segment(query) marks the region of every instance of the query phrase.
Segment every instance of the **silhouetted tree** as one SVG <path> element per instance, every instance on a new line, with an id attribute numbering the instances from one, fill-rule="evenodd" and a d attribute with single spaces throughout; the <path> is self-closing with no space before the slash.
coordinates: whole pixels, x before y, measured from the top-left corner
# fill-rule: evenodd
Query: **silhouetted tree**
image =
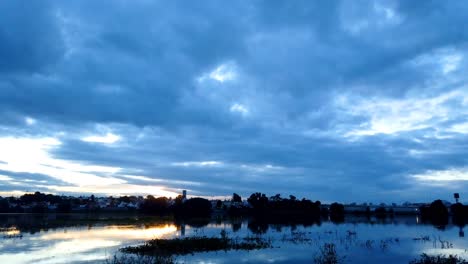
<path id="1" fill-rule="evenodd" d="M 182 195 L 178 195 L 174 200 L 175 205 L 177 206 L 182 204 L 184 199 Z"/>
<path id="2" fill-rule="evenodd" d="M 268 203 L 268 199 L 265 194 L 264 194 L 257 192 L 257 193 L 250 194 L 252 195 L 248 198 L 248 202 L 254 209 L 259 210 L 263 210 L 267 208 Z"/>
<path id="3" fill-rule="evenodd" d="M 147 197 L 141 205 L 140 210 L 145 213 L 152 214 L 163 214 L 168 213 L 168 209 L 169 205 L 168 202 L 168 198 L 164 197 L 160 197 L 156 198 L 152 195 L 148 195 Z"/>
<path id="4" fill-rule="evenodd" d="M 433 225 L 440 226 L 444 226 L 448 224 L 448 210 L 447 208 L 440 199 L 434 201 L 428 206 L 424 206 L 420 208 L 421 215 L 424 220 L 430 220 Z"/>
<path id="5" fill-rule="evenodd" d="M 281 195 L 282 194 L 277 194 L 275 195 L 270 197 L 270 201 L 277 202 L 281 201 L 282 200 Z"/>
<path id="6" fill-rule="evenodd" d="M 57 206 L 57 212 L 60 213 L 67 213 L 71 212 L 72 207 L 71 202 L 71 201 L 67 200 L 69 201 L 64 201 L 60 202 Z"/>
<path id="7" fill-rule="evenodd" d="M 286 219 L 291 219 L 292 215 L 296 219 L 302 218 L 304 221 L 306 217 L 310 220 L 314 218 L 312 222 L 318 222 L 321 212 L 321 205 L 320 201 L 313 202 L 307 199 L 298 200 L 294 195 L 290 195 L 289 198 L 282 198 L 280 194 L 276 194 L 268 199 L 266 195 L 258 192 L 252 194 L 247 200 L 252 207 L 251 213 L 257 216 L 263 218 L 267 217 L 271 219 L 276 218 L 274 219 L 280 220 L 280 218 Z"/>
<path id="8" fill-rule="evenodd" d="M 367 206 L 366 209 L 365 213 L 368 218 L 371 216 L 371 210 L 369 206 Z"/>
<path id="9" fill-rule="evenodd" d="M 451 209 L 453 223 L 459 226 L 464 226 L 466 221 L 468 220 L 468 206 L 465 206 L 459 202 L 452 205 L 451 206 L 450 211 Z"/>
<path id="10" fill-rule="evenodd" d="M 34 206 L 30 209 L 32 209 L 32 213 L 41 214 L 46 213 L 47 211 L 47 207 L 45 205 L 41 204 L 38 204 Z"/>
<path id="11" fill-rule="evenodd" d="M 387 216 L 387 212 L 385 208 L 383 207 L 380 207 L 376 208 L 374 212 L 376 217 L 379 218 L 385 218 Z"/>
<path id="12" fill-rule="evenodd" d="M 330 205 L 330 209 L 329 213 L 330 215 L 330 219 L 334 222 L 343 222 L 344 220 L 344 206 L 341 204 L 335 202 Z"/>
<path id="13" fill-rule="evenodd" d="M 242 225 L 242 222 L 238 221 L 240 222 L 233 222 L 232 225 L 232 230 L 233 232 L 237 232 L 241 229 Z"/>
<path id="14" fill-rule="evenodd" d="M 241 196 L 236 193 L 233 193 L 232 200 L 232 202 L 236 202 L 241 203 L 242 201 L 242 200 Z"/>
<path id="15" fill-rule="evenodd" d="M 184 204 L 183 202 L 182 207 L 179 212 L 186 216 L 207 217 L 211 216 L 211 203 L 208 199 L 200 198 L 196 197 L 198 198 L 194 198 L 188 199 Z"/>
<path id="16" fill-rule="evenodd" d="M 131 200 L 129 196 L 123 196 L 119 198 L 119 200 L 120 202 L 129 203 L 131 202 Z M 167 201 L 167 198 L 166 197 L 162 197 L 165 198 Z"/>
<path id="17" fill-rule="evenodd" d="M 8 200 L 0 197 L 0 213 L 6 213 L 10 212 L 9 204 Z"/>

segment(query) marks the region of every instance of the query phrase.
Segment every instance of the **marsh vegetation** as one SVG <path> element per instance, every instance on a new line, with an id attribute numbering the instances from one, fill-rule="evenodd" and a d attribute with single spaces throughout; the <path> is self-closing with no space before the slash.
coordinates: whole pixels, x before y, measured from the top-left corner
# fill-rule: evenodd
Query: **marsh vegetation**
<path id="1" fill-rule="evenodd" d="M 271 247 L 271 241 L 257 236 L 250 236 L 242 238 L 229 238 L 226 231 L 222 230 L 220 236 L 221 237 L 205 237 L 207 236 L 199 237 L 191 237 L 168 239 L 154 239 L 146 242 L 142 245 L 125 247 L 120 250 L 124 253 L 128 253 L 142 255 L 167 256 L 192 254 L 200 252 L 236 250 L 249 250 L 262 249 Z"/>

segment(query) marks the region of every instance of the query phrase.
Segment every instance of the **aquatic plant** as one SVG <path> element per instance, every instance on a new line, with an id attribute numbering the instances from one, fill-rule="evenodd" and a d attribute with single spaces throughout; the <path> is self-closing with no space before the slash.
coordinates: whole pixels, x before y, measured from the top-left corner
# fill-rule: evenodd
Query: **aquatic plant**
<path id="1" fill-rule="evenodd" d="M 443 249 L 453 248 L 453 244 L 448 241 L 444 240 L 441 239 L 439 235 L 438 240 L 439 244 L 440 242 L 440 248 Z M 437 247 L 437 241 L 434 241 L 434 247 Z"/>
<path id="2" fill-rule="evenodd" d="M 159 255 L 159 256 L 137 255 L 117 254 L 113 256 L 113 258 L 108 259 L 103 263 L 108 264 L 175 264 L 176 262 L 173 256 L 165 256 Z"/>
<path id="3" fill-rule="evenodd" d="M 413 240 L 418 241 L 429 241 L 431 240 L 429 236 L 423 236 L 419 237 L 413 238 Z"/>
<path id="4" fill-rule="evenodd" d="M 148 241 L 143 245 L 126 247 L 121 249 L 120 252 L 127 253 L 149 255 L 153 255 L 157 256 L 162 255 L 183 255 L 192 254 L 198 252 L 202 252 L 226 250 L 251 250 L 267 248 L 271 247 L 271 241 L 258 237 L 248 237 L 240 240 L 238 239 L 233 239 L 228 237 L 226 232 L 221 231 L 221 237 L 208 237 L 204 236 L 200 237 L 192 237 L 169 239 L 155 239 Z"/>
<path id="5" fill-rule="evenodd" d="M 335 264 L 342 263 L 344 259 L 344 257 L 339 257 L 336 251 L 336 247 L 335 244 L 331 243 L 325 243 L 320 249 L 318 254 L 314 259 L 314 263 L 319 264 Z"/>

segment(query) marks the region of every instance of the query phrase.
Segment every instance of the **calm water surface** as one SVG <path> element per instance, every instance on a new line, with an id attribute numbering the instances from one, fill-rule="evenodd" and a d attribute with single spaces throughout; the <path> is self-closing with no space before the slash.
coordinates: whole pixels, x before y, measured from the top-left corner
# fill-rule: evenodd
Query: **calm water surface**
<path id="1" fill-rule="evenodd" d="M 184 263 L 313 263 L 314 258 L 318 255 L 319 249 L 324 243 L 335 243 L 338 253 L 345 263 L 407 263 L 423 253 L 434 254 L 456 254 L 468 260 L 468 240 L 461 235 L 462 227 L 449 225 L 442 229 L 426 224 L 422 224 L 417 217 L 400 217 L 383 220 L 348 217 L 345 223 L 337 224 L 325 220 L 318 224 L 267 224 L 246 219 L 242 220 L 220 220 L 180 222 L 158 218 L 135 216 L 118 216 L 52 215 L 47 216 L 29 215 L 0 215 L 0 263 L 103 263 L 115 254 L 120 247 L 131 245 L 136 245 L 152 238 L 167 238 L 200 235 L 219 236 L 221 230 L 226 230 L 230 237 L 260 236 L 272 240 L 273 248 L 253 251 L 223 251 L 197 254 L 177 257 L 178 261 Z"/>

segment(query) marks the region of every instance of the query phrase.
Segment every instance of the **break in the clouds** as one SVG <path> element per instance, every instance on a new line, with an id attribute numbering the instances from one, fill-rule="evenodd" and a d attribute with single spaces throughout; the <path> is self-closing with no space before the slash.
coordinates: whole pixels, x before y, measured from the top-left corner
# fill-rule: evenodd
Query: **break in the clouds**
<path id="1" fill-rule="evenodd" d="M 293 194 L 323 201 L 389 201 L 449 199 L 452 192 L 463 192 L 468 186 L 468 33 L 468 3 L 461 1 L 240 1 L 228 2 L 136 1 L 0 1 L 0 182 L 1 194 L 40 190 L 46 192 L 88 194 L 134 194 L 175 195 L 185 188 L 191 195 L 224 196 L 235 192 L 245 195 L 258 191 L 270 194 Z"/>

